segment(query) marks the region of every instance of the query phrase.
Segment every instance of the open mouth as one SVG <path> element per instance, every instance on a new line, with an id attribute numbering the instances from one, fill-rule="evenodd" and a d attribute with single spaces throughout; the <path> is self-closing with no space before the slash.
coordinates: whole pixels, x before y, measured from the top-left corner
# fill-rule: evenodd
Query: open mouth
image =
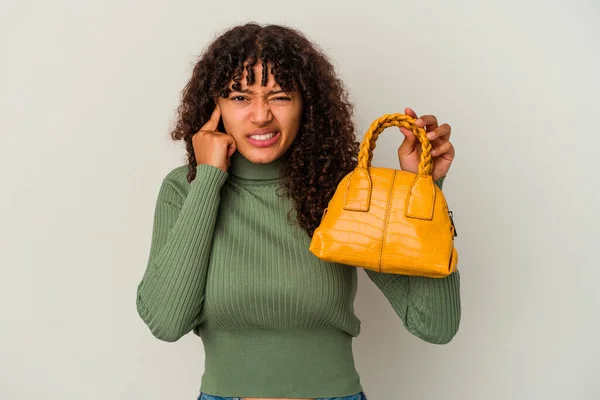
<path id="1" fill-rule="evenodd" d="M 281 136 L 281 132 L 279 131 L 277 132 L 271 132 L 263 134 L 253 135 L 247 137 L 248 141 L 255 146 L 260 147 L 267 147 L 272 145 L 278 141 Z"/>

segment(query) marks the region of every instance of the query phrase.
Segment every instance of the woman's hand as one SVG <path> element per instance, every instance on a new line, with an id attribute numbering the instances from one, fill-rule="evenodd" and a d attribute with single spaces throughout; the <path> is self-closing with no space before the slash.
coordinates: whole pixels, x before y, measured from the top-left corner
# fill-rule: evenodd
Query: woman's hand
<path id="1" fill-rule="evenodd" d="M 192 138 L 193 147 L 197 165 L 204 164 L 208 164 L 221 169 L 226 173 L 230 164 L 230 158 L 236 150 L 236 141 L 231 135 L 217 131 L 219 122 L 221 117 L 219 105 L 217 105 L 210 118 L 206 123 Z"/>
<path id="2" fill-rule="evenodd" d="M 416 119 L 415 123 L 417 127 L 425 128 L 432 147 L 431 153 L 434 165 L 432 175 L 433 180 L 437 180 L 442 177 L 446 176 L 455 157 L 455 150 L 450 141 L 451 127 L 446 122 L 438 127 L 438 122 L 436 117 L 432 115 L 425 115 L 418 118 L 415 112 L 411 108 L 406 108 L 404 113 Z M 398 155 L 401 169 L 408 172 L 417 173 L 420 160 L 420 156 L 422 152 L 421 145 L 411 130 L 401 127 L 400 129 L 404 136 L 404 140 L 398 149 Z"/>

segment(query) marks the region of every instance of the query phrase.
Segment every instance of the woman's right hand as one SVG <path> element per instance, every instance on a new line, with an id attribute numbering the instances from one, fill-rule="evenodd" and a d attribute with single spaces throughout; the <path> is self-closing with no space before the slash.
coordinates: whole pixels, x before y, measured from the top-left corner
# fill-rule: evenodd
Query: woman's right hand
<path id="1" fill-rule="evenodd" d="M 230 163 L 230 158 L 237 149 L 235 140 L 231 135 L 217 131 L 219 122 L 221 117 L 219 105 L 217 105 L 210 118 L 206 123 L 192 138 L 194 153 L 197 165 L 206 164 L 219 168 L 227 173 Z"/>

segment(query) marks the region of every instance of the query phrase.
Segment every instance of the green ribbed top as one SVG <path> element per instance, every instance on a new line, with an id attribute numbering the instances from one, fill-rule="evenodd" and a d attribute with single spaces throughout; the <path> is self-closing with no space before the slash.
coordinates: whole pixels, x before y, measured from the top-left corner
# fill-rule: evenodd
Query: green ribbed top
<path id="1" fill-rule="evenodd" d="M 186 182 L 187 165 L 174 169 L 163 180 L 157 199 L 149 260 L 146 270 L 137 290 L 137 310 L 153 335 L 171 343 L 191 331 L 202 338 L 205 351 L 205 367 L 200 388 L 205 393 L 226 397 L 309 398 L 346 396 L 363 390 L 352 353 L 352 339 L 359 334 L 360 324 L 353 307 L 357 286 L 358 267 L 322 262 L 309 251 L 310 237 L 287 217 L 293 201 L 277 194 L 281 179 L 282 159 L 270 164 L 253 164 L 236 151 L 228 173 L 209 165 L 198 165 L 195 181 Z M 460 279 L 458 271 L 445 278 L 411 277 L 363 270 L 383 293 L 408 331 L 427 342 L 441 344 L 449 342 L 457 332 L 461 315 L 460 298 Z"/>

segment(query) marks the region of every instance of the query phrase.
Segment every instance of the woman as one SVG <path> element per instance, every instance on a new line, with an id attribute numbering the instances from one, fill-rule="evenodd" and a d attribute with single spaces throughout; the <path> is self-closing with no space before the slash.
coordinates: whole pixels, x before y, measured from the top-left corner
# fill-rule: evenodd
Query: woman
<path id="1" fill-rule="evenodd" d="M 359 334 L 360 322 L 353 310 L 357 281 L 357 267 L 319 261 L 308 249 L 311 237 L 340 180 L 355 167 L 358 150 L 347 93 L 327 58 L 299 32 L 284 27 L 247 24 L 227 31 L 210 45 L 196 65 L 184 92 L 173 139 L 186 141 L 187 162 L 166 175 L 158 194 L 148 266 L 137 290 L 137 311 L 156 337 L 172 343 L 191 331 L 201 337 L 205 350 L 205 369 L 201 385 L 201 399 L 366 399 L 353 359 L 352 339 Z M 440 279 L 401 276 L 365 270 L 368 276 L 378 286 L 411 333 L 431 343 L 448 343 L 457 332 L 460 318 L 459 273 Z M 429 132 L 435 152 L 433 176 L 440 188 L 454 155 L 448 124 L 438 125 L 435 116 L 423 116 L 417 122 Z M 403 129 L 404 139 L 398 153 L 401 169 L 417 172 L 420 148 L 412 133 Z M 411 109 L 404 111 L 417 119 Z"/>

